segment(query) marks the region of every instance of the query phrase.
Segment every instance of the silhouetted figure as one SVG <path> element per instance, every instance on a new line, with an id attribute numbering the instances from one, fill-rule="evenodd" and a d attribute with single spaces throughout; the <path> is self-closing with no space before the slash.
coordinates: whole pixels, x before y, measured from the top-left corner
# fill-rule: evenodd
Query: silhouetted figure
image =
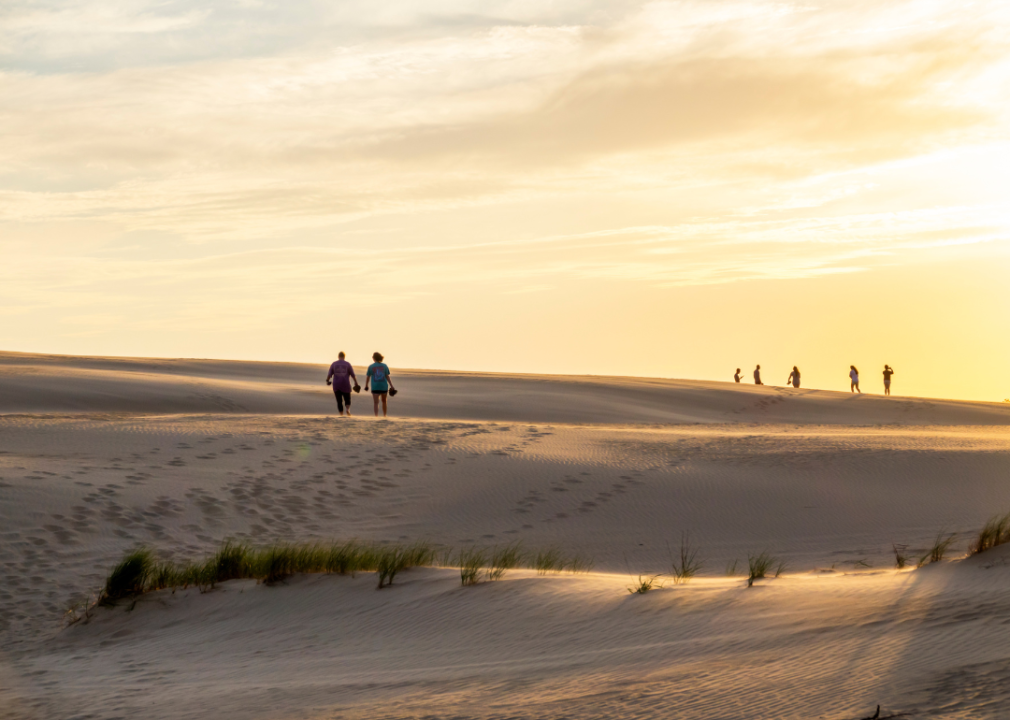
<path id="1" fill-rule="evenodd" d="M 742 379 L 741 369 L 737 368 L 735 373 L 734 376 L 734 380 L 736 383 L 740 383 Z"/>
<path id="2" fill-rule="evenodd" d="M 384 418 L 387 414 L 387 396 L 390 392 L 396 393 L 391 381 L 389 368 L 383 361 L 382 353 L 376 352 L 372 355 L 374 362 L 368 367 L 366 378 L 365 391 L 369 391 L 369 382 L 371 384 L 375 416 L 378 416 L 380 399 Z"/>
<path id="3" fill-rule="evenodd" d="M 758 364 L 753 372 L 754 382 L 757 385 L 763 385 L 762 380 L 761 382 L 760 367 Z"/>
<path id="4" fill-rule="evenodd" d="M 894 373 L 893 369 L 888 365 L 885 364 L 883 372 L 884 386 L 884 394 L 889 396 L 891 394 L 890 390 L 891 382 L 891 377 Z"/>
<path id="5" fill-rule="evenodd" d="M 853 365 L 850 365 L 850 371 L 849 375 L 851 381 L 850 392 L 857 392 L 861 394 L 861 391 L 859 387 L 859 377 L 857 368 Z"/>
<path id="6" fill-rule="evenodd" d="M 356 387 L 357 383 L 353 368 L 346 360 L 344 352 L 339 352 L 338 357 L 339 359 L 331 364 L 326 381 L 327 385 L 331 385 L 331 380 L 340 416 L 344 415 L 344 407 L 346 403 L 346 414 L 350 417 L 351 389 L 350 381 L 353 377 Z"/>
<path id="7" fill-rule="evenodd" d="M 800 388 L 800 372 L 796 366 L 794 366 L 787 380 L 787 385 L 791 384 L 795 388 Z"/>

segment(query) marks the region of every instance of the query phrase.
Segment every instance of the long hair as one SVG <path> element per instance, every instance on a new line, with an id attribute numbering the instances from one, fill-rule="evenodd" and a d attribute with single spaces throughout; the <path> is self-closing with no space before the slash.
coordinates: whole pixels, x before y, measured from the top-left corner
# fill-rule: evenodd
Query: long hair
<path id="1" fill-rule="evenodd" d="M 850 365 L 850 367 L 858 376 L 859 372 L 858 370 L 854 365 Z"/>
<path id="2" fill-rule="evenodd" d="M 383 356 L 380 352 L 375 352 L 372 357 L 375 362 L 382 362 L 383 360 Z"/>

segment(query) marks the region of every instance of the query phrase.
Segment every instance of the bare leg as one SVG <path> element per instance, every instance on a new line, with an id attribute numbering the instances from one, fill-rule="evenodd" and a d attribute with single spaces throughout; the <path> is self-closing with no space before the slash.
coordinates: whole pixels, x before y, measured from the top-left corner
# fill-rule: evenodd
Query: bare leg
<path id="1" fill-rule="evenodd" d="M 372 398 L 373 396 L 374 412 L 375 416 L 378 417 L 379 409 L 379 403 L 380 395 L 373 393 Z"/>
<path id="2" fill-rule="evenodd" d="M 387 416 L 387 394 L 383 393 L 381 396 L 381 401 L 383 414 L 383 418 Z"/>

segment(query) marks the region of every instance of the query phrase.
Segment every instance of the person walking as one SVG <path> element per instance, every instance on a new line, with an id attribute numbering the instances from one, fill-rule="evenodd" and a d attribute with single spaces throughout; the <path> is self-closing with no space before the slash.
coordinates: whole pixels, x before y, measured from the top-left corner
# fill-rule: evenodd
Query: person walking
<path id="1" fill-rule="evenodd" d="M 381 353 L 375 352 L 372 357 L 374 361 L 367 370 L 365 388 L 366 393 L 371 382 L 371 389 L 373 400 L 375 417 L 378 417 L 380 401 L 382 408 L 383 417 L 387 417 L 387 395 L 397 393 L 391 382 L 389 367 L 383 362 L 383 357 Z"/>
<path id="2" fill-rule="evenodd" d="M 741 369 L 737 368 L 735 373 L 734 376 L 734 380 L 736 383 L 740 383 L 742 379 Z"/>
<path id="3" fill-rule="evenodd" d="M 883 372 L 884 386 L 884 393 L 887 397 L 891 394 L 890 390 L 891 384 L 891 377 L 894 373 L 893 369 L 888 365 L 885 364 Z"/>
<path id="4" fill-rule="evenodd" d="M 800 372 L 796 366 L 794 366 L 787 380 L 787 385 L 791 384 L 796 389 L 800 388 Z"/>
<path id="5" fill-rule="evenodd" d="M 758 364 L 753 372 L 754 384 L 759 385 L 763 385 L 761 378 L 760 370 L 761 366 Z"/>
<path id="6" fill-rule="evenodd" d="M 861 391 L 859 387 L 859 380 L 858 369 L 854 365 L 850 365 L 850 371 L 849 376 L 851 381 L 850 392 L 857 392 L 861 394 Z"/>
<path id="7" fill-rule="evenodd" d="M 327 386 L 332 385 L 338 408 L 339 415 L 343 416 L 345 411 L 344 407 L 346 404 L 346 413 L 349 418 L 351 414 L 350 410 L 351 400 L 351 378 L 357 387 L 357 382 L 353 367 L 345 359 L 345 353 L 341 351 L 338 355 L 338 360 L 333 362 L 330 366 L 326 381 Z"/>

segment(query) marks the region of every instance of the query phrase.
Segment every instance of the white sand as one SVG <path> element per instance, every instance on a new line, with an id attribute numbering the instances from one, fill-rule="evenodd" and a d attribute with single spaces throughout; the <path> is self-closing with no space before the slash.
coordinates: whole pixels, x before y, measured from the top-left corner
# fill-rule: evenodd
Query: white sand
<path id="1" fill-rule="evenodd" d="M 363 395 L 354 396 L 355 419 L 338 420 L 323 368 L 288 364 L 77 358 L 0 354 L 0 628 L 0 718 L 580 717 L 853 718 L 871 714 L 876 704 L 917 717 L 1000 717 L 1010 702 L 1010 556 L 1002 551 L 900 574 L 891 569 L 891 542 L 923 551 L 939 530 L 962 533 L 952 556 L 963 555 L 969 534 L 994 513 L 1010 510 L 1010 406 L 882 397 L 718 383 L 392 371 L 402 393 L 390 402 L 395 419 L 375 421 Z M 234 581 L 211 593 L 157 593 L 144 597 L 132 612 L 101 609 L 91 622 L 62 629 L 62 612 L 72 599 L 97 586 L 123 551 L 143 543 L 174 559 L 202 557 L 227 537 L 262 542 L 354 537 L 382 541 L 422 539 L 456 545 L 521 541 L 528 547 L 556 545 L 596 558 L 592 575 L 543 577 L 516 570 L 499 582 L 462 589 L 453 570 L 412 570 L 380 593 L 372 577 L 300 577 L 279 588 Z M 706 563 L 702 578 L 637 597 L 625 591 L 638 574 L 664 572 L 682 531 L 689 531 Z M 725 566 L 765 549 L 787 561 L 789 573 L 748 590 L 742 577 L 725 578 Z"/>

